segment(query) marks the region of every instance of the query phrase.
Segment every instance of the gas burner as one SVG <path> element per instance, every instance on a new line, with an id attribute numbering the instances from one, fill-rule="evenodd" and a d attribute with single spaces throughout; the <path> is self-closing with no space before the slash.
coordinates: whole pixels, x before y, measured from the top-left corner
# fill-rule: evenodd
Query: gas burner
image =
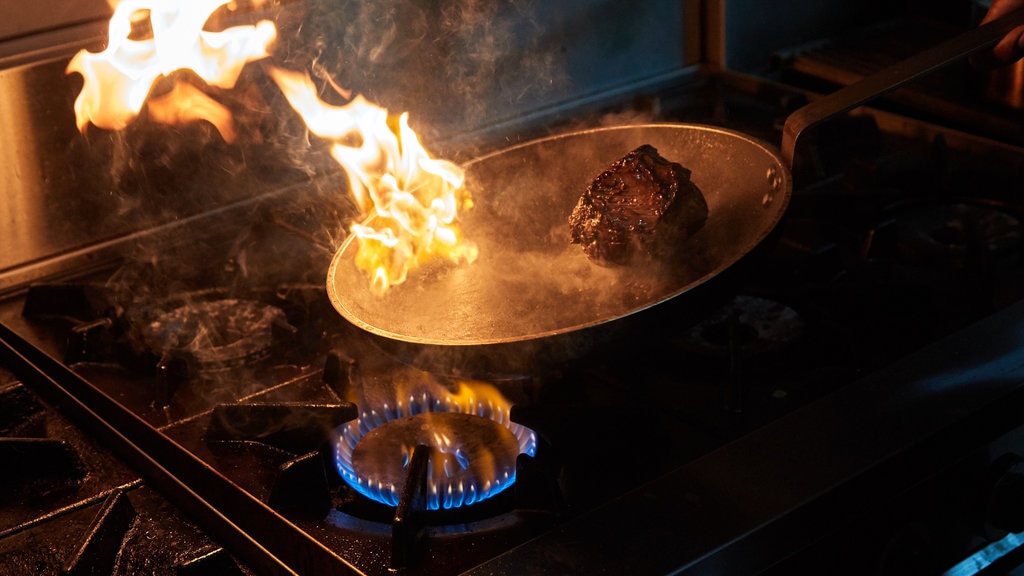
<path id="1" fill-rule="evenodd" d="M 726 358 L 740 351 L 747 357 L 765 356 L 789 347 L 801 339 L 806 325 L 799 313 L 781 302 L 771 299 L 741 294 L 734 297 L 732 301 L 723 306 L 682 334 L 676 344 L 700 357 L 714 359 Z"/>
<path id="2" fill-rule="evenodd" d="M 1016 265 L 1020 258 L 1023 233 L 1020 220 L 999 207 L 985 204 L 962 202 L 914 205 L 904 210 L 897 216 L 896 233 L 897 252 L 900 259 L 910 265 L 952 272 L 977 267 Z"/>
<path id="3" fill-rule="evenodd" d="M 248 300 L 220 299 L 192 303 L 178 307 L 160 315 L 144 328 L 144 338 L 154 353 L 165 356 L 169 355 L 184 357 L 195 364 L 199 372 L 207 372 L 246 365 L 267 358 L 270 354 L 273 344 L 273 327 L 289 325 L 285 316 L 279 308 Z"/>
<path id="4" fill-rule="evenodd" d="M 472 504 L 500 491 L 510 483 L 515 474 L 516 458 L 520 452 L 519 441 L 510 430 L 498 422 L 470 414 L 450 413 L 424 413 L 392 420 L 369 431 L 356 445 L 351 456 L 354 473 L 368 486 L 403 486 L 406 470 L 416 446 L 428 446 L 431 450 L 428 478 L 429 497 L 446 509 Z"/>
<path id="5" fill-rule="evenodd" d="M 521 453 L 534 457 L 537 447 L 536 433 L 509 420 L 510 404 L 490 385 L 480 382 L 460 383 L 456 392 L 447 392 L 444 388 L 414 391 L 391 406 L 385 404 L 379 409 L 362 409 L 358 420 L 338 428 L 335 455 L 337 468 L 341 476 L 353 489 L 372 500 L 391 506 L 398 506 L 410 480 L 409 468 L 417 449 L 429 448 L 429 464 L 426 469 L 425 506 L 427 510 L 454 509 L 480 502 L 500 493 L 515 482 L 516 460 Z"/>

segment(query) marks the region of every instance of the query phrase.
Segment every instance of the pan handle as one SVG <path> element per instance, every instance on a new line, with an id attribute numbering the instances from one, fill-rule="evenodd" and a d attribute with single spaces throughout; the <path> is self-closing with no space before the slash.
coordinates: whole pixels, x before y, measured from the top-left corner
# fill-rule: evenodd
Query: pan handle
<path id="1" fill-rule="evenodd" d="M 789 115 L 784 125 L 780 152 L 787 165 L 792 169 L 796 142 L 805 130 L 833 116 L 847 111 L 857 106 L 889 92 L 913 80 L 978 51 L 992 46 L 1017 26 L 1024 25 L 1024 10 L 1018 10 L 994 21 L 971 29 L 935 46 L 879 71 L 806 105 Z"/>

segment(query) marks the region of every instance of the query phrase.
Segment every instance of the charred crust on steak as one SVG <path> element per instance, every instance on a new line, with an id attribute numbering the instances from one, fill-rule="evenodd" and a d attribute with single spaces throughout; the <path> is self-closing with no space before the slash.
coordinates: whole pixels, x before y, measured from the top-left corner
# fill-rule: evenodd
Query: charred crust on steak
<path id="1" fill-rule="evenodd" d="M 690 179 L 690 170 L 661 156 L 653 146 L 646 143 L 613 163 L 589 184 L 569 217 L 571 243 L 580 244 L 588 257 L 602 265 L 627 265 L 643 259 L 660 258 L 672 253 L 679 245 L 698 231 L 707 220 L 708 206 L 703 195 Z"/>

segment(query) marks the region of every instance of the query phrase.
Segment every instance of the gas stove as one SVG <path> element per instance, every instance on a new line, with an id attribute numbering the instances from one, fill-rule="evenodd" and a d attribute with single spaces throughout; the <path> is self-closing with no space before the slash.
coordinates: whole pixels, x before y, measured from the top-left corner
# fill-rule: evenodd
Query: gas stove
<path id="1" fill-rule="evenodd" d="M 401 379 L 429 379 L 438 390 L 452 390 L 456 375 L 434 374 L 393 357 L 335 313 L 312 271 L 327 266 L 316 209 L 325 197 L 314 181 L 236 208 L 238 226 L 207 227 L 203 218 L 133 238 L 130 251 L 107 266 L 56 282 L 33 282 L 4 301 L 5 342 L 16 352 L 22 340 L 51 359 L 7 355 L 5 443 L 28 462 L 11 481 L 2 542 L 5 563 L 43 574 L 101 562 L 115 573 L 199 573 L 224 566 L 246 574 L 278 571 L 275 541 L 295 546 L 297 562 L 326 561 L 340 573 L 519 573 L 542 568 L 550 573 L 585 573 L 598 568 L 651 573 L 730 562 L 762 568 L 797 553 L 798 549 L 761 549 L 766 538 L 792 538 L 803 547 L 825 533 L 811 527 L 838 507 L 855 527 L 863 507 L 885 502 L 972 453 L 959 445 L 974 437 L 987 442 L 1015 427 L 1012 351 L 998 348 L 1000 330 L 1012 330 L 1020 293 L 1020 214 L 1005 159 L 1016 151 L 992 141 L 986 155 L 962 148 L 964 136 L 951 132 L 910 139 L 885 125 L 899 119 L 881 113 L 841 121 L 842 143 L 820 134 L 814 164 L 828 175 L 799 188 L 775 238 L 717 281 L 711 299 L 670 301 L 661 307 L 668 330 L 647 333 L 552 372 L 516 375 L 489 382 L 511 401 L 510 420 L 536 432 L 536 451 L 515 461 L 515 484 L 495 497 L 453 509 L 433 510 L 400 492 L 393 503 L 374 502 L 343 481 L 335 464 L 334 430 L 357 418 L 360 399 Z M 766 99 L 741 91 L 742 80 L 723 75 L 658 96 L 662 120 L 716 122 L 771 137 L 797 91 Z M 83 417 L 75 399 L 81 386 L 107 398 Z M 198 342 L 191 317 L 213 325 Z M 271 255 L 299 254 L 283 267 Z M 986 324 L 963 330 L 999 310 Z M 25 362 L 47 374 L 41 381 Z M 961 430 L 983 417 L 978 429 Z"/>
<path id="2" fill-rule="evenodd" d="M 782 574 L 816 569 L 839 574 L 965 571 L 963 561 L 1013 564 L 1021 529 L 1019 482 L 1022 450 L 1019 331 L 1024 322 L 1024 206 L 1016 192 L 1024 167 L 1024 151 L 1008 142 L 905 115 L 903 110 L 861 109 L 828 122 L 807 136 L 793 170 L 795 189 L 783 221 L 760 246 L 705 286 L 658 305 L 652 322 L 562 365 L 487 376 L 437 368 L 397 355 L 333 310 L 323 275 L 355 206 L 343 193 L 345 177 L 323 156 L 293 158 L 287 151 L 302 136 L 295 119 L 266 113 L 274 99 L 253 75 L 234 104 L 262 127 L 251 140 L 197 149 L 212 133 L 204 124 L 169 133 L 144 126 L 79 139 L 72 126 L 45 133 L 57 154 L 46 165 L 68 160 L 74 168 L 40 185 L 52 194 L 28 207 L 30 233 L 10 232 L 17 250 L 0 263 L 0 445 L 18 466 L 7 474 L 0 518 L 0 564 L 13 573 L 218 574 L 650 574 L 665 573 Z M 710 123 L 777 144 L 787 116 L 816 95 L 803 86 L 699 67 L 630 99 L 538 125 L 526 122 L 437 143 L 455 158 L 468 158 L 535 137 L 595 126 L 643 122 Z M 52 86 L 65 64 L 57 59 L 10 72 L 20 83 Z M 376 454 L 402 451 L 402 467 L 377 470 L 376 481 L 356 479 Z M 74 93 L 52 90 L 33 115 L 68 114 Z M 438 484 L 436 466 L 460 469 L 456 483 Z M 66 203 L 88 211 L 66 224 Z"/>

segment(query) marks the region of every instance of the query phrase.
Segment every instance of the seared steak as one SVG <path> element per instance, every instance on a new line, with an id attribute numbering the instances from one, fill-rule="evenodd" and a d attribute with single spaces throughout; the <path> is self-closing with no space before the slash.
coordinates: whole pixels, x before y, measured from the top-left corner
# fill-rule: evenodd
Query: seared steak
<path id="1" fill-rule="evenodd" d="M 626 265 L 642 258 L 658 257 L 672 251 L 702 227 L 707 218 L 708 208 L 703 195 L 690 180 L 690 171 L 679 164 L 663 158 L 653 146 L 645 144 L 615 162 L 592 181 L 582 195 L 569 218 L 571 242 L 582 245 L 584 252 L 593 260 L 604 265 Z"/>

